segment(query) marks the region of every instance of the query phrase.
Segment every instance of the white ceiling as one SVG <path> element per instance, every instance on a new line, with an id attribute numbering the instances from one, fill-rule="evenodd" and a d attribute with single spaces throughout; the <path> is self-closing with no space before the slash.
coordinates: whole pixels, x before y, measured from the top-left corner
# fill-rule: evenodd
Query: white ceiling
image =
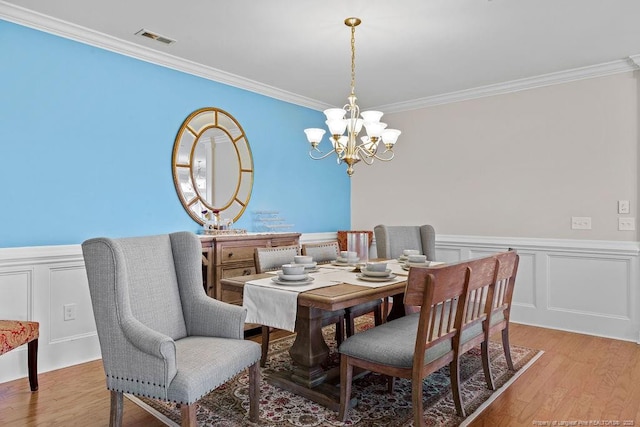
<path id="1" fill-rule="evenodd" d="M 527 87 L 525 83 L 550 81 L 548 76 L 559 75 L 558 80 L 610 73 L 625 67 L 636 67 L 640 60 L 640 0 L 261 0 L 188 0 L 116 0 L 102 1 L 78 0 L 0 0 L 0 18 L 78 39 L 99 46 L 136 53 L 142 51 L 177 68 L 179 63 L 201 75 L 222 76 L 219 80 L 264 93 L 276 92 L 278 97 L 312 107 L 341 106 L 346 102 L 350 81 L 350 30 L 342 23 L 348 16 L 357 16 L 363 21 L 356 31 L 356 93 L 361 107 L 384 107 L 395 110 L 464 91 L 481 92 L 493 84 L 503 88 Z M 133 35 L 142 28 L 177 41 L 169 45 Z"/>

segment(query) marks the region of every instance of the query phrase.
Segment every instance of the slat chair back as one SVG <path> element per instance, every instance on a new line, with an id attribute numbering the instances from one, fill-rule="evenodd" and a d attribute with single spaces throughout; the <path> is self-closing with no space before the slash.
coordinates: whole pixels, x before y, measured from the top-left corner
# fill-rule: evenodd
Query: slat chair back
<path id="1" fill-rule="evenodd" d="M 470 277 L 467 285 L 460 317 L 457 321 L 460 333 L 453 338 L 453 346 L 455 354 L 455 360 L 451 365 L 450 374 L 452 379 L 452 384 L 458 385 L 452 388 L 453 398 L 458 413 L 465 417 L 465 410 L 459 387 L 460 381 L 460 359 L 462 355 L 482 343 L 483 368 L 487 384 L 490 388 L 491 378 L 489 369 L 488 348 L 488 336 L 486 332 L 486 322 L 491 309 L 498 266 L 498 262 L 495 256 L 489 256 L 464 262 L 470 270 Z"/>
<path id="2" fill-rule="evenodd" d="M 404 303 L 408 305 L 420 306 L 420 312 L 391 321 L 354 335 L 346 340 L 340 348 L 341 356 L 341 386 L 339 419 L 345 421 L 350 397 L 354 366 L 393 377 L 407 378 L 412 380 L 412 400 L 415 426 L 424 426 L 422 397 L 423 393 L 423 378 L 452 362 L 454 358 L 453 339 L 459 330 L 456 322 L 460 321 L 470 270 L 465 262 L 436 268 L 414 268 L 410 269 L 405 292 Z"/>
<path id="3" fill-rule="evenodd" d="M 312 256 L 314 261 L 320 264 L 326 264 L 336 260 L 339 255 L 340 251 L 339 245 L 337 241 L 327 241 L 329 242 L 308 243 L 302 244 L 302 255 Z"/>
<path id="4" fill-rule="evenodd" d="M 487 322 L 489 325 L 487 332 L 488 337 L 501 330 L 504 353 L 507 363 L 509 369 L 514 370 L 514 367 L 510 351 L 509 336 L 509 324 L 512 301 L 515 284 L 519 263 L 519 256 L 515 250 L 511 250 L 496 255 L 498 262 L 498 269 L 496 277 L 495 289 L 491 304 L 491 309 Z M 495 389 L 493 382 L 491 378 L 491 388 Z"/>
<path id="5" fill-rule="evenodd" d="M 410 269 L 405 296 L 405 304 L 421 306 L 414 356 L 413 371 L 426 372 L 426 367 L 423 362 L 426 350 L 445 340 L 452 339 L 457 332 L 456 319 L 461 313 L 464 291 L 469 278 L 469 272 L 467 266 L 462 263 L 438 269 Z M 446 357 L 442 357 L 438 368 L 450 362 L 449 358 L 453 359 L 453 348 Z"/>
<path id="6" fill-rule="evenodd" d="M 282 265 L 285 264 L 294 262 L 294 257 L 299 254 L 299 248 L 297 245 L 285 246 L 261 248 L 254 248 L 254 260 L 257 274 L 281 269 Z"/>

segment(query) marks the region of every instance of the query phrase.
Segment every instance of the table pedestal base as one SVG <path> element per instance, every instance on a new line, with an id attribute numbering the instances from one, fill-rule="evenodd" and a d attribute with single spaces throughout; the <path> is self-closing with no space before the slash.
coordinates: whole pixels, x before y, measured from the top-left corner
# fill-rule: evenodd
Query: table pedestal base
<path id="1" fill-rule="evenodd" d="M 326 361 L 329 355 L 329 349 L 322 335 L 322 310 L 311 307 L 298 307 L 296 322 L 296 337 L 289 352 L 294 363 L 293 371 L 271 373 L 265 378 L 268 383 L 304 397 L 337 412 L 340 406 L 340 370 L 339 366 L 326 370 L 321 367 L 322 363 Z M 404 305 L 400 303 L 394 303 L 387 319 L 391 320 L 405 315 Z M 354 374 L 354 379 L 368 372 L 359 370 Z M 352 398 L 349 403 L 350 408 L 358 403 L 356 398 Z M 395 296 L 402 301 L 403 294 Z"/>

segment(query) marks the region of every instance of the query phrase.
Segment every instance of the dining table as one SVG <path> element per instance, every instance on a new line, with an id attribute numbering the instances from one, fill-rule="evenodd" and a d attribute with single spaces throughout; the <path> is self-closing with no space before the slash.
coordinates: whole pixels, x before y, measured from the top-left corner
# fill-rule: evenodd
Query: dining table
<path id="1" fill-rule="evenodd" d="M 370 282 L 362 279 L 358 269 L 353 266 L 340 266 L 333 264 L 318 265 L 317 272 L 309 274 L 323 286 L 295 293 L 292 301 L 295 318 L 291 325 L 284 328 L 295 331 L 295 339 L 289 351 L 293 363 L 291 370 L 266 372 L 264 377 L 268 383 L 305 397 L 330 409 L 338 411 L 339 407 L 339 366 L 326 369 L 324 366 L 331 352 L 322 334 L 322 320 L 324 311 L 338 311 L 373 300 L 393 297 L 393 303 L 384 321 L 390 320 L 406 315 L 403 301 L 408 273 L 397 260 L 387 260 L 389 268 L 393 271 L 394 278 L 387 281 L 379 280 Z M 274 272 L 225 278 L 220 281 L 223 289 L 244 294 L 244 304 L 249 310 L 247 321 L 260 315 L 260 311 L 287 311 L 276 292 L 270 290 Z M 248 289 L 259 289 L 264 295 L 256 308 L 247 303 Z M 270 325 L 268 319 L 258 321 L 254 319 L 250 322 L 276 327 L 281 326 L 279 322 Z M 269 298 L 272 291 L 274 298 Z"/>

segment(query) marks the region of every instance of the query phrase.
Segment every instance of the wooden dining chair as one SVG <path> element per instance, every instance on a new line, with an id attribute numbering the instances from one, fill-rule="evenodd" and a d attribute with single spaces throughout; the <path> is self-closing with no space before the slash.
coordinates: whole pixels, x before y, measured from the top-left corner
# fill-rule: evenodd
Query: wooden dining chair
<path id="1" fill-rule="evenodd" d="M 509 334 L 509 323 L 513 294 L 519 263 L 519 256 L 516 251 L 511 249 L 507 252 L 496 254 L 498 263 L 493 296 L 491 300 L 491 309 L 489 312 L 487 322 L 489 326 L 486 332 L 486 339 L 483 343 L 483 354 L 486 353 L 487 361 L 489 360 L 488 349 L 488 338 L 497 332 L 501 332 L 503 348 L 508 368 L 514 370 L 510 349 Z M 489 381 L 488 385 L 491 390 L 495 389 L 492 373 L 490 371 L 490 364 L 487 362 L 488 375 Z"/>
<path id="2" fill-rule="evenodd" d="M 297 245 L 288 246 L 261 248 L 254 248 L 254 258 L 256 269 L 256 273 L 262 273 L 281 269 L 282 265 L 294 262 L 294 257 L 299 254 L 299 249 Z M 323 312 L 322 326 L 326 326 L 334 324 L 336 328 L 336 340 L 339 344 L 343 341 L 344 319 L 344 310 L 328 311 Z M 267 358 L 269 345 L 271 328 L 263 325 L 261 328 L 261 355 L 260 366 L 265 367 Z"/>
<path id="3" fill-rule="evenodd" d="M 412 379 L 412 401 L 415 426 L 424 426 L 422 397 L 423 391 L 423 379 L 435 371 L 454 361 L 453 339 L 457 333 L 456 322 L 461 317 L 459 314 L 464 302 L 464 293 L 469 279 L 470 269 L 463 263 L 436 268 L 412 268 L 409 272 L 404 302 L 409 305 L 420 306 L 420 312 L 399 318 L 354 335 L 346 339 L 339 348 L 341 354 L 340 387 L 340 404 L 339 419 L 345 421 L 350 400 L 354 366 L 381 373 L 391 378 L 396 377 Z M 458 389 L 457 378 L 452 376 L 452 388 Z"/>
<path id="4" fill-rule="evenodd" d="M 349 337 L 355 333 L 355 318 L 372 313 L 374 317 L 374 324 L 378 325 L 384 322 L 387 313 L 383 313 L 383 306 L 387 307 L 387 304 L 383 304 L 383 300 L 379 299 L 378 300 L 370 301 L 351 307 L 345 308 L 345 320 L 346 336 Z M 326 242 L 310 243 L 302 244 L 302 254 L 312 256 L 314 260 L 320 264 L 326 264 L 336 260 L 340 252 L 339 241 L 328 241 Z"/>
<path id="5" fill-rule="evenodd" d="M 486 333 L 487 321 L 491 308 L 491 302 L 493 298 L 495 281 L 498 268 L 498 259 L 494 256 L 488 256 L 465 262 L 470 270 L 470 275 L 466 290 L 460 319 L 457 327 L 460 332 L 453 337 L 454 361 L 451 365 L 450 374 L 453 384 L 460 384 L 460 364 L 462 355 L 481 344 L 483 345 L 482 357 L 483 369 L 488 388 L 491 383 L 488 349 L 488 337 Z M 463 399 L 459 387 L 453 387 L 452 391 L 454 403 L 458 414 L 466 416 Z"/>

